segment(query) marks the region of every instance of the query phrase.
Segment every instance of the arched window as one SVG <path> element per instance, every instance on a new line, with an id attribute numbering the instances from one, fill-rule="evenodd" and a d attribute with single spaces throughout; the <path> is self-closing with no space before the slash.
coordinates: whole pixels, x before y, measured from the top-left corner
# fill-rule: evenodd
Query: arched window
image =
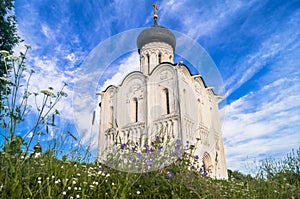
<path id="1" fill-rule="evenodd" d="M 162 57 L 161 53 L 159 53 L 158 58 L 158 63 L 160 64 L 162 61 Z"/>
<path id="2" fill-rule="evenodd" d="M 205 171 L 208 172 L 207 175 L 211 176 L 213 172 L 213 168 L 212 161 L 210 155 L 206 152 L 205 152 L 202 159 L 203 165 Z"/>
<path id="3" fill-rule="evenodd" d="M 133 113 L 132 118 L 133 116 L 133 122 L 138 122 L 138 102 L 137 98 L 134 98 L 133 101 Z"/>
<path id="4" fill-rule="evenodd" d="M 169 96 L 169 92 L 167 88 L 163 89 L 164 106 L 165 112 L 166 114 L 170 114 L 170 103 Z"/>

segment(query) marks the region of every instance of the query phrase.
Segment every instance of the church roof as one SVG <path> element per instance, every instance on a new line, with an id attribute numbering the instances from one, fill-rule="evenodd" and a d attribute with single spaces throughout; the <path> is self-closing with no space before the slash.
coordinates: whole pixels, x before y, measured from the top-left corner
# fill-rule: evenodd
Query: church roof
<path id="1" fill-rule="evenodd" d="M 162 26 L 157 25 L 157 23 L 154 24 L 154 25 L 150 27 L 143 30 L 139 35 L 137 39 L 137 46 L 139 50 L 146 44 L 153 42 L 163 42 L 168 44 L 172 46 L 173 50 L 175 50 L 176 44 L 176 39 L 174 34 L 168 29 Z"/>

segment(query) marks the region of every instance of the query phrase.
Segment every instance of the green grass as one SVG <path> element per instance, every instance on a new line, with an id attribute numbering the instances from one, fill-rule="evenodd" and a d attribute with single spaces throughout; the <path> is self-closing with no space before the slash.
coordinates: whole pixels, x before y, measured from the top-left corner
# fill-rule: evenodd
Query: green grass
<path id="1" fill-rule="evenodd" d="M 299 174 L 295 173 L 291 170 L 279 171 L 271 176 L 267 176 L 266 168 L 262 165 L 260 171 L 255 178 L 236 171 L 229 171 L 229 180 L 216 180 L 205 176 L 196 170 L 187 168 L 188 158 L 185 156 L 169 166 L 159 170 L 147 173 L 130 173 L 122 172 L 94 163 L 87 164 L 83 163 L 58 160 L 52 153 L 47 152 L 38 158 L 31 158 L 15 157 L 2 153 L 0 161 L 0 198 L 300 198 L 300 193 Z"/>

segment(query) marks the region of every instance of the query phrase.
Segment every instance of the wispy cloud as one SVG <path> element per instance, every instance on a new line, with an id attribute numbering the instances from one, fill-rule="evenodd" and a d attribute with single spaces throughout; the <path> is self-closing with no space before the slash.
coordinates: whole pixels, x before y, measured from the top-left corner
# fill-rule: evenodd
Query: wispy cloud
<path id="1" fill-rule="evenodd" d="M 133 71 L 139 71 L 140 69 L 139 64 L 140 66 L 139 59 L 139 54 L 136 52 L 134 52 L 124 59 L 121 59 L 117 64 L 117 65 L 114 64 L 107 68 L 106 69 L 103 73 L 103 76 L 100 78 L 105 80 L 106 81 L 102 84 L 104 85 L 100 85 L 99 91 L 104 91 L 109 85 L 113 85 L 117 86 L 121 84 L 122 80 L 124 79 L 126 75 Z M 107 78 L 106 73 L 107 72 L 109 72 L 112 68 L 116 68 L 114 71 L 114 75 L 111 77 Z"/>
<path id="2" fill-rule="evenodd" d="M 293 28 L 282 27 L 272 34 L 261 43 L 256 49 L 253 53 L 249 54 L 243 58 L 237 63 L 237 68 L 235 66 L 231 77 L 225 81 L 225 86 L 227 90 L 226 96 L 229 96 L 233 92 L 239 88 L 246 82 L 250 79 L 258 72 L 263 68 L 272 65 L 276 60 L 283 59 L 291 53 L 290 49 L 299 49 L 300 45 L 300 39 L 299 41 L 300 33 L 297 27 L 300 24 L 294 19 L 299 18 L 300 15 L 297 13 L 292 16 L 286 26 L 293 27 Z M 294 66 L 298 64 L 300 63 L 294 63 Z"/>
<path id="3" fill-rule="evenodd" d="M 299 77 L 294 77 L 289 79 L 285 78 L 280 79 L 265 86 L 259 90 L 248 94 L 231 103 L 225 109 L 228 111 L 223 130 L 225 139 L 225 149 L 228 155 L 228 166 L 242 171 L 246 171 L 245 165 L 241 164 L 242 160 L 248 159 L 250 162 L 259 159 L 263 159 L 271 155 L 283 154 L 281 152 L 287 152 L 293 148 L 299 147 L 300 139 L 298 133 L 297 133 L 300 127 L 300 103 L 298 99 L 300 98 L 300 93 L 295 91 L 300 90 L 300 81 Z"/>
<path id="4" fill-rule="evenodd" d="M 124 58 L 117 61 L 113 63 L 107 68 L 103 72 L 101 78 L 100 76 L 100 81 L 105 80 L 102 85 L 98 85 L 98 91 L 104 91 L 108 86 L 113 85 L 117 86 L 120 85 L 125 76 L 131 72 L 139 70 L 139 56 L 137 52 L 133 52 Z M 80 128 L 77 130 L 87 132 L 85 133 L 79 132 L 82 139 L 82 143 L 86 144 L 90 144 L 92 149 L 96 149 L 98 142 L 98 127 L 100 119 L 100 113 L 97 106 L 95 109 L 95 123 L 96 124 L 92 125 L 92 119 L 93 115 L 83 107 L 75 110 L 83 110 L 79 113 L 82 119 L 76 121 L 80 122 L 76 125 Z M 85 106 L 89 104 L 91 100 L 85 100 L 87 101 L 80 100 L 80 104 Z M 114 73 L 111 77 L 110 71 L 113 69 Z M 99 103 L 101 101 L 100 96 L 98 99 Z"/>
<path id="5" fill-rule="evenodd" d="M 246 10 L 257 2 L 255 1 L 243 2 L 238 0 L 219 2 L 211 1 L 210 3 L 206 2 L 197 1 L 192 3 L 188 0 L 177 2 L 179 1 L 162 1 L 160 5 L 162 9 L 160 13 L 162 21 L 168 20 L 173 17 L 176 22 L 176 28 L 180 27 L 183 32 L 191 37 L 197 41 L 200 37 L 213 35 L 217 32 L 222 31 L 236 16 L 240 12 Z"/>

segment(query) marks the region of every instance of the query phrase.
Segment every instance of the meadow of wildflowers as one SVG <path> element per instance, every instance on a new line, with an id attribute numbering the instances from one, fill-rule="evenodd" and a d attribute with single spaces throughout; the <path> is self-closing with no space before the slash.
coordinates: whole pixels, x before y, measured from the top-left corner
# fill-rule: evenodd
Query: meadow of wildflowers
<path id="1" fill-rule="evenodd" d="M 267 177 L 265 172 L 261 171 L 258 175 L 254 177 L 242 174 L 236 171 L 233 172 L 229 171 L 229 180 L 216 180 L 206 176 L 205 171 L 197 169 L 191 166 L 190 158 L 188 153 L 184 153 L 182 157 L 168 166 L 154 171 L 142 173 L 137 173 L 123 172 L 98 163 L 88 163 L 72 161 L 63 161 L 53 156 L 52 153 L 47 152 L 36 158 L 20 159 L 10 157 L 3 153 L 1 154 L 0 169 L 1 167 L 0 182 L 0 198 L 299 198 L 300 194 L 299 173 L 297 174 L 287 171 L 281 171 L 281 173 L 274 173 L 273 177 Z"/>

